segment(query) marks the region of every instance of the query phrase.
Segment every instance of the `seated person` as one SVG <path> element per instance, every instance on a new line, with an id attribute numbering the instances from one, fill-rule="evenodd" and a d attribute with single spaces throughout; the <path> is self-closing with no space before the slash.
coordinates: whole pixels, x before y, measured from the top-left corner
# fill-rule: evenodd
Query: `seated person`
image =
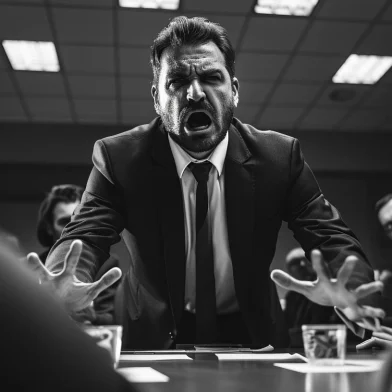
<path id="1" fill-rule="evenodd" d="M 112 362 L 106 351 L 96 345 L 93 339 L 86 335 L 69 317 L 58 300 L 41 285 L 38 285 L 31 273 L 19 262 L 20 254 L 17 250 L 15 244 L 8 241 L 0 231 L 0 291 L 2 319 L 0 326 L 0 333 L 2 337 L 1 352 L 3 358 L 2 365 L 2 372 L 5 376 L 2 381 L 2 390 L 22 390 L 57 391 L 135 391 L 134 387 L 114 371 Z"/>
<path id="2" fill-rule="evenodd" d="M 375 206 L 375 211 L 377 215 L 379 221 L 387 237 L 392 240 L 392 194 L 387 194 L 378 201 Z"/>
<path id="3" fill-rule="evenodd" d="M 51 248 L 60 237 L 63 230 L 67 223 L 70 222 L 72 215 L 76 207 L 80 203 L 83 192 L 83 188 L 77 185 L 71 184 L 60 184 L 52 187 L 51 191 L 46 196 L 40 205 L 38 215 L 37 234 L 38 240 L 42 246 L 48 248 L 40 254 L 40 259 L 44 264 Z"/>
<path id="4" fill-rule="evenodd" d="M 60 237 L 63 230 L 67 223 L 71 222 L 71 217 L 75 209 L 80 202 L 84 191 L 82 187 L 72 184 L 62 184 L 53 186 L 40 205 L 38 216 L 37 233 L 38 240 L 43 246 L 48 248 L 39 256 L 44 265 L 51 248 Z M 78 315 L 77 319 L 81 321 L 86 318 L 95 324 L 104 324 L 106 325 L 113 324 L 114 302 L 114 297 L 118 283 L 106 290 L 97 298 L 93 301 L 93 312 L 91 311 Z M 108 268 L 118 266 L 118 260 L 111 256 L 96 274 L 95 279 L 99 279 Z"/>

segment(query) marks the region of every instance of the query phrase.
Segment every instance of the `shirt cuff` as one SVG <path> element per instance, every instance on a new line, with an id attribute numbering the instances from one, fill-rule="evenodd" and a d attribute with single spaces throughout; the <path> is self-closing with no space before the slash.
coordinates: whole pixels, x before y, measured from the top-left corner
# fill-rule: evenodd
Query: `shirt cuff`
<path id="1" fill-rule="evenodd" d="M 364 339 L 366 330 L 347 318 L 341 309 L 334 307 L 334 309 L 337 314 L 351 331 L 356 335 L 362 339 Z"/>

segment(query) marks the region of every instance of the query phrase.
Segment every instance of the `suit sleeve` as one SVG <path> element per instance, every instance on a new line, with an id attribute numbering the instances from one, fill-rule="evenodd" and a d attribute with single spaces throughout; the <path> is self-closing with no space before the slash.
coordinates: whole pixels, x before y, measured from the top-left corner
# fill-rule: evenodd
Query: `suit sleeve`
<path id="1" fill-rule="evenodd" d="M 83 242 L 83 250 L 78 265 L 76 274 L 79 279 L 85 282 L 92 282 L 98 270 L 109 257 L 110 246 L 120 241 L 120 234 L 124 228 L 124 213 L 123 192 L 121 187 L 116 180 L 114 173 L 112 172 L 110 158 L 105 145 L 102 141 L 97 141 L 94 147 L 93 158 L 94 165 L 80 204 L 76 209 L 70 222 L 65 228 L 60 238 L 53 247 L 48 257 L 46 265 L 50 271 L 57 271 L 61 270 L 66 255 L 73 240 L 78 239 Z"/>
<path id="2" fill-rule="evenodd" d="M 294 139 L 292 146 L 289 186 L 285 204 L 284 218 L 288 223 L 288 227 L 293 231 L 294 236 L 301 245 L 309 258 L 311 250 L 318 248 L 328 263 L 330 274 L 334 277 L 348 255 L 356 255 L 359 260 L 348 282 L 348 288 L 351 289 L 373 280 L 373 271 L 366 257 L 356 236 L 347 226 L 342 219 L 337 209 L 325 199 L 312 172 L 303 157 L 298 141 Z"/>

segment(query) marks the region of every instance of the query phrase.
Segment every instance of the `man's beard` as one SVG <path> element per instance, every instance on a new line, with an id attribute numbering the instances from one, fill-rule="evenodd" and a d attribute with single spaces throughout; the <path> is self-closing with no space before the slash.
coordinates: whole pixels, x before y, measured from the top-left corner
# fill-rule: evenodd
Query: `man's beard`
<path id="1" fill-rule="evenodd" d="M 206 101 L 190 104 L 189 104 L 181 110 L 179 115 L 176 119 L 171 113 L 175 111 L 170 108 L 167 110 L 162 110 L 159 106 L 159 112 L 164 126 L 166 130 L 179 145 L 189 151 L 197 153 L 209 151 L 213 149 L 225 138 L 233 118 L 234 110 L 234 103 L 232 99 L 222 107 L 223 111 L 222 119 L 218 117 L 215 110 L 210 103 Z M 212 123 L 210 126 L 214 126 L 217 131 L 214 135 L 207 137 L 201 136 L 199 138 L 197 132 L 193 133 L 192 140 L 189 135 L 185 133 L 185 119 L 189 113 L 195 110 L 204 110 L 208 112 Z"/>

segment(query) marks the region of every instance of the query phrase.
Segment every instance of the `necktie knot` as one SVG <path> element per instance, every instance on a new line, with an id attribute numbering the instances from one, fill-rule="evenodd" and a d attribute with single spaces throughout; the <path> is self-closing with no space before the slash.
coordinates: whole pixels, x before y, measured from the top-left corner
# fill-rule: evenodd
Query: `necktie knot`
<path id="1" fill-rule="evenodd" d="M 197 182 L 199 183 L 208 181 L 209 173 L 212 166 L 211 162 L 207 161 L 206 161 L 202 163 L 191 163 L 190 162 L 189 167 L 193 174 Z"/>

